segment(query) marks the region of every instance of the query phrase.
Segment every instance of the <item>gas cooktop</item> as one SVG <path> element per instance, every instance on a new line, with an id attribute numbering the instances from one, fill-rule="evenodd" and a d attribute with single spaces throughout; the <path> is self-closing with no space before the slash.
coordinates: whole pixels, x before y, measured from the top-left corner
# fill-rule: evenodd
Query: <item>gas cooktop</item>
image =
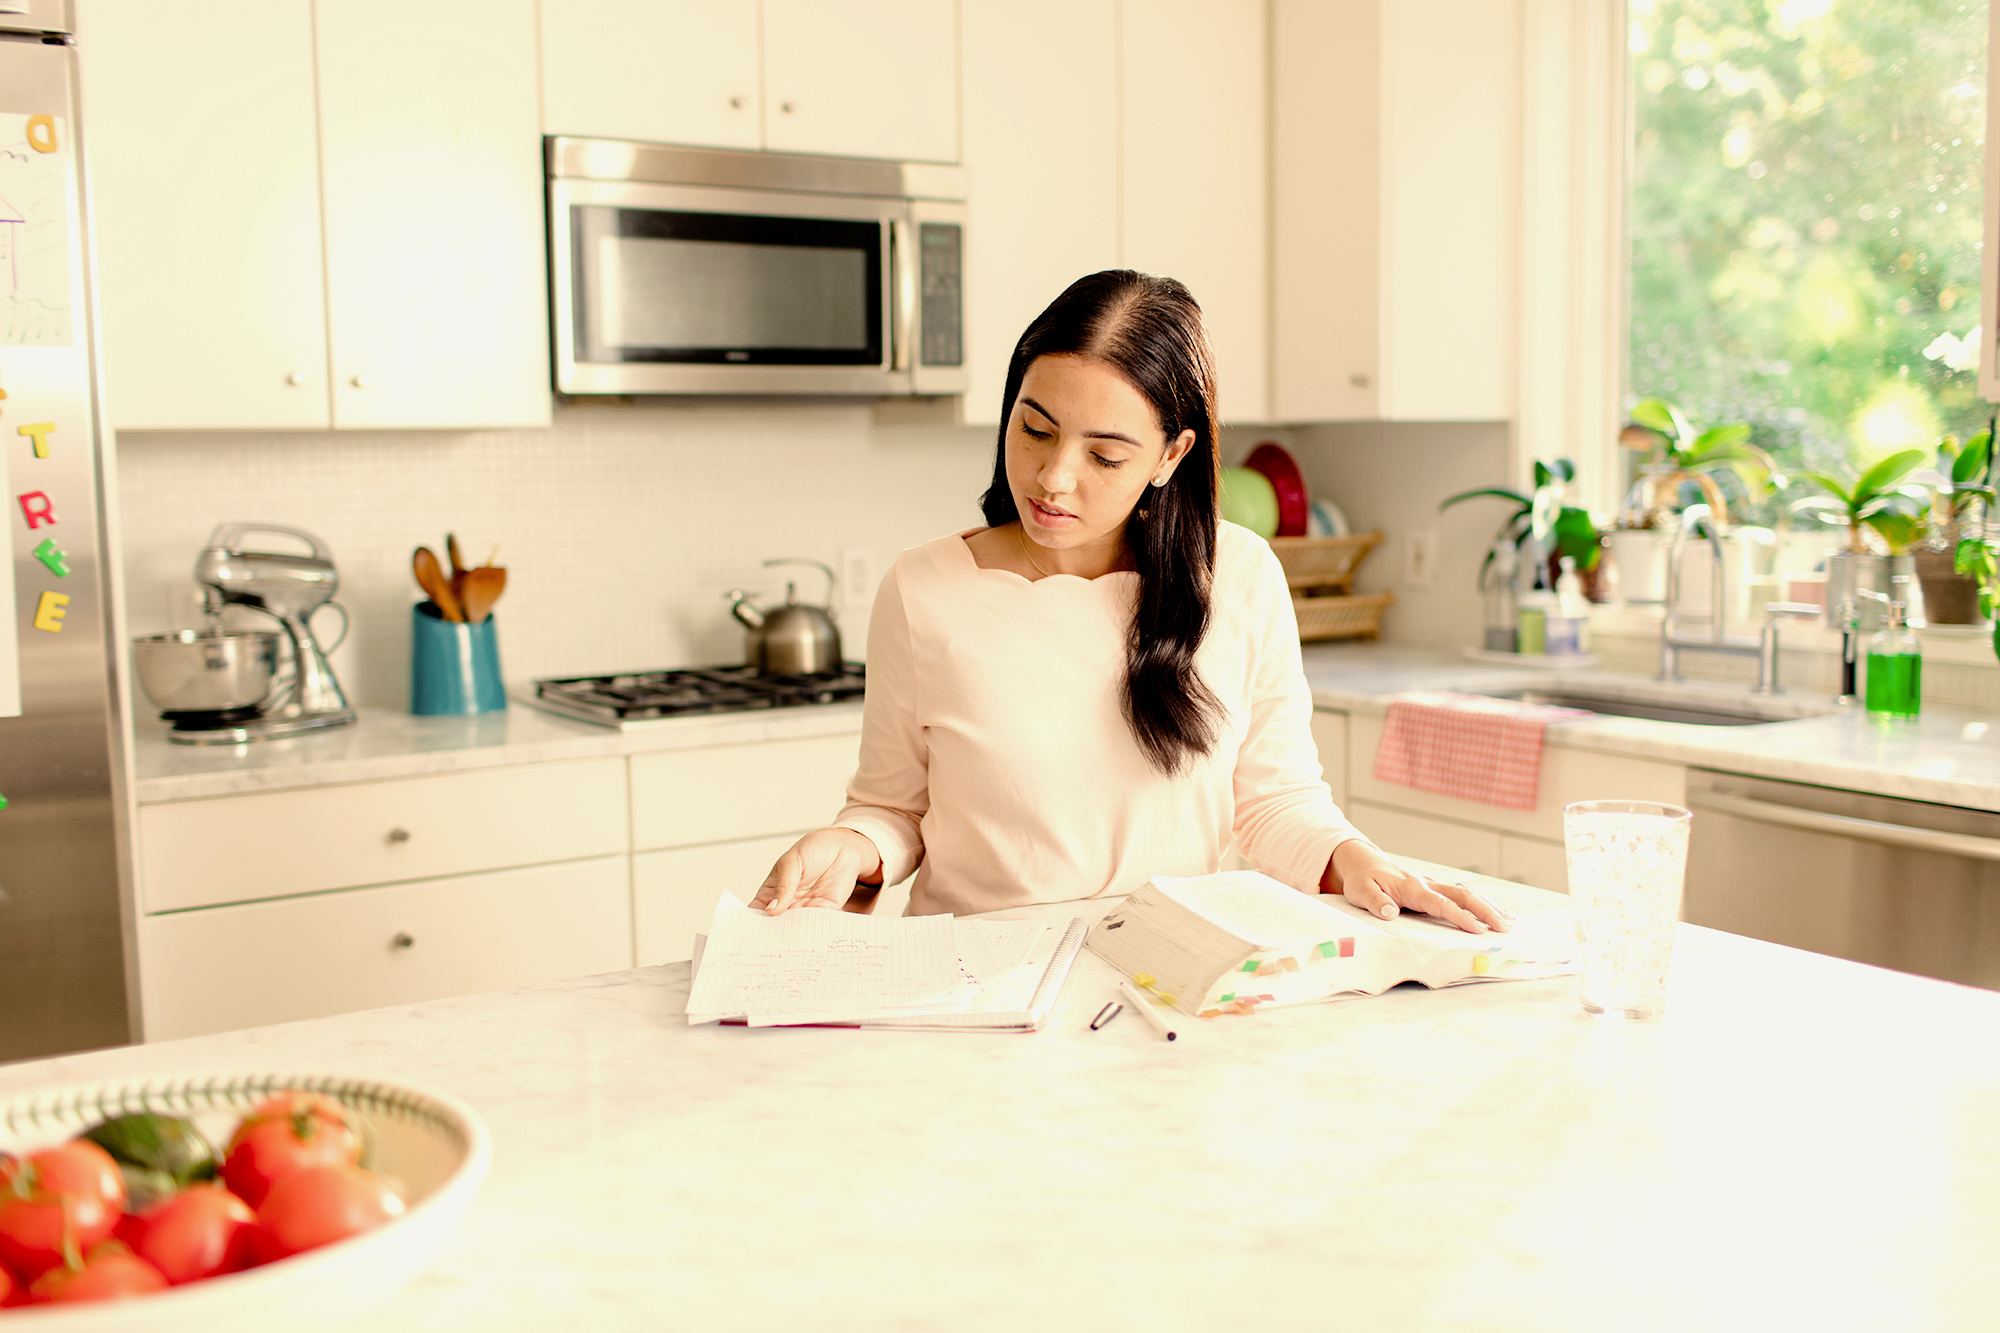
<path id="1" fill-rule="evenodd" d="M 620 727 L 695 715 L 833 703 L 863 697 L 865 669 L 860 663 L 843 663 L 841 671 L 798 676 L 764 675 L 747 666 L 678 670 L 538 680 L 532 703 L 549 711 L 588 722 Z"/>

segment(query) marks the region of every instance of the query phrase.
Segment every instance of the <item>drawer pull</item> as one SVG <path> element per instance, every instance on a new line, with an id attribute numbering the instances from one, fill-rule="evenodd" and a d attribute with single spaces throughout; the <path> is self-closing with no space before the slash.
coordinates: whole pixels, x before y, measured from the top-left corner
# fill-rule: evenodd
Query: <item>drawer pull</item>
<path id="1" fill-rule="evenodd" d="M 392 844 L 400 844 L 410 842 L 411 834 L 407 828 L 396 827 L 391 829 L 387 835 L 387 841 Z"/>
<path id="2" fill-rule="evenodd" d="M 392 937 L 390 944 L 392 950 L 404 950 L 413 947 L 415 938 L 406 932 L 399 932 Z"/>

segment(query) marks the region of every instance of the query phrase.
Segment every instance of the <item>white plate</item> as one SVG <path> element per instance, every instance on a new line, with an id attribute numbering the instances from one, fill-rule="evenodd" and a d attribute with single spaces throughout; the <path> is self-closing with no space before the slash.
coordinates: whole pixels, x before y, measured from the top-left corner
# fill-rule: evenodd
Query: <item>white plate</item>
<path id="1" fill-rule="evenodd" d="M 1350 535 L 1351 527 L 1343 511 L 1329 499 L 1321 497 L 1312 500 L 1309 507 L 1308 535 L 1316 537 L 1342 537 Z"/>
<path id="2" fill-rule="evenodd" d="M 111 1116 L 144 1111 L 189 1117 L 221 1152 L 243 1113 L 276 1091 L 299 1090 L 328 1094 L 356 1114 L 367 1150 L 364 1165 L 398 1183 L 410 1208 L 403 1216 L 342 1242 L 241 1273 L 196 1282 L 137 1300 L 15 1308 L 0 1316 L 7 1333 L 120 1333 L 137 1328 L 156 1333 L 251 1327 L 286 1330 L 327 1329 L 353 1322 L 407 1284 L 430 1263 L 459 1225 L 488 1168 L 491 1141 L 477 1113 L 454 1097 L 416 1087 L 343 1077 L 236 1072 L 193 1076 L 158 1076 L 19 1094 L 0 1102 L 0 1149 L 19 1155 L 68 1140 Z"/>

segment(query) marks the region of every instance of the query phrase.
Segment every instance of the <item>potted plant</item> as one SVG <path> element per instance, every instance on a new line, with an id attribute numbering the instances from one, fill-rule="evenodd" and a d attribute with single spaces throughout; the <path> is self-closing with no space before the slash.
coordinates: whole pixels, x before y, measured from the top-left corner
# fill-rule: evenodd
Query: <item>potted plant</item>
<path id="1" fill-rule="evenodd" d="M 1872 598 L 1856 598 L 1856 589 L 1868 589 L 1885 594 L 1893 593 L 1892 575 L 1912 573 L 1913 562 L 1907 551 L 1923 533 L 1922 501 L 1899 487 L 1904 477 L 1924 461 L 1924 451 L 1910 448 L 1880 459 L 1849 484 L 1824 473 L 1800 472 L 1796 480 L 1826 492 L 1795 501 L 1793 510 L 1845 528 L 1842 546 L 1827 556 L 1826 606 L 1837 613 L 1842 602 L 1855 600 L 1859 623 L 1871 629 L 1883 621 L 1882 603 Z M 1869 542 L 1871 532 L 1889 554 L 1878 553 Z"/>
<path id="2" fill-rule="evenodd" d="M 1696 429 L 1679 407 L 1661 398 L 1649 397 L 1635 404 L 1619 439 L 1622 446 L 1646 454 L 1617 526 L 1608 539 L 1627 602 L 1657 602 L 1665 599 L 1666 558 L 1685 485 L 1698 489 L 1719 525 L 1729 523 L 1729 500 L 1718 479 L 1723 473 L 1734 473 L 1747 497 L 1758 498 L 1770 492 L 1774 462 L 1764 451 L 1748 442 L 1752 427 L 1741 422 Z"/>
<path id="3" fill-rule="evenodd" d="M 1571 558 L 1591 600 L 1600 600 L 1598 578 L 1601 572 L 1602 535 L 1587 509 L 1567 498 L 1567 485 L 1576 477 L 1573 461 L 1565 458 L 1548 463 L 1534 462 L 1535 489 L 1529 494 L 1503 487 L 1474 488 L 1449 497 L 1440 503 L 1440 512 L 1464 500 L 1482 497 L 1506 499 L 1512 505 L 1495 534 L 1495 545 L 1512 545 L 1518 550 L 1532 535 L 1548 565 L 1548 586 L 1554 588 L 1563 557 Z M 1495 555 L 1490 549 L 1481 570 L 1481 587 L 1486 584 Z"/>
<path id="4" fill-rule="evenodd" d="M 1979 570 L 1985 544 L 1971 526 L 1977 521 L 1979 501 L 1992 502 L 1993 490 L 1984 484 L 1990 460 L 1992 433 L 1989 429 L 1961 444 L 1949 434 L 1939 442 L 1937 464 L 1944 484 L 1935 490 L 1928 508 L 1929 539 L 1914 552 L 1916 575 L 1923 589 L 1926 619 L 1933 624 L 1972 624 L 1981 619 Z"/>

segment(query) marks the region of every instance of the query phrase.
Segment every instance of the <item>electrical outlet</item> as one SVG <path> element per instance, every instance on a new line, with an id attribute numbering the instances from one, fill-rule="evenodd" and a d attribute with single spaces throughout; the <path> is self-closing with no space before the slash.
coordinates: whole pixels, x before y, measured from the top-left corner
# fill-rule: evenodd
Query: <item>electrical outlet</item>
<path id="1" fill-rule="evenodd" d="M 842 605 L 847 608 L 861 608 L 871 604 L 878 585 L 875 553 L 872 548 L 851 547 L 841 549 L 838 554 Z"/>
<path id="2" fill-rule="evenodd" d="M 1404 584 L 1414 587 L 1429 587 L 1433 585 L 1437 555 L 1437 533 L 1433 528 L 1409 533 L 1405 544 Z"/>

